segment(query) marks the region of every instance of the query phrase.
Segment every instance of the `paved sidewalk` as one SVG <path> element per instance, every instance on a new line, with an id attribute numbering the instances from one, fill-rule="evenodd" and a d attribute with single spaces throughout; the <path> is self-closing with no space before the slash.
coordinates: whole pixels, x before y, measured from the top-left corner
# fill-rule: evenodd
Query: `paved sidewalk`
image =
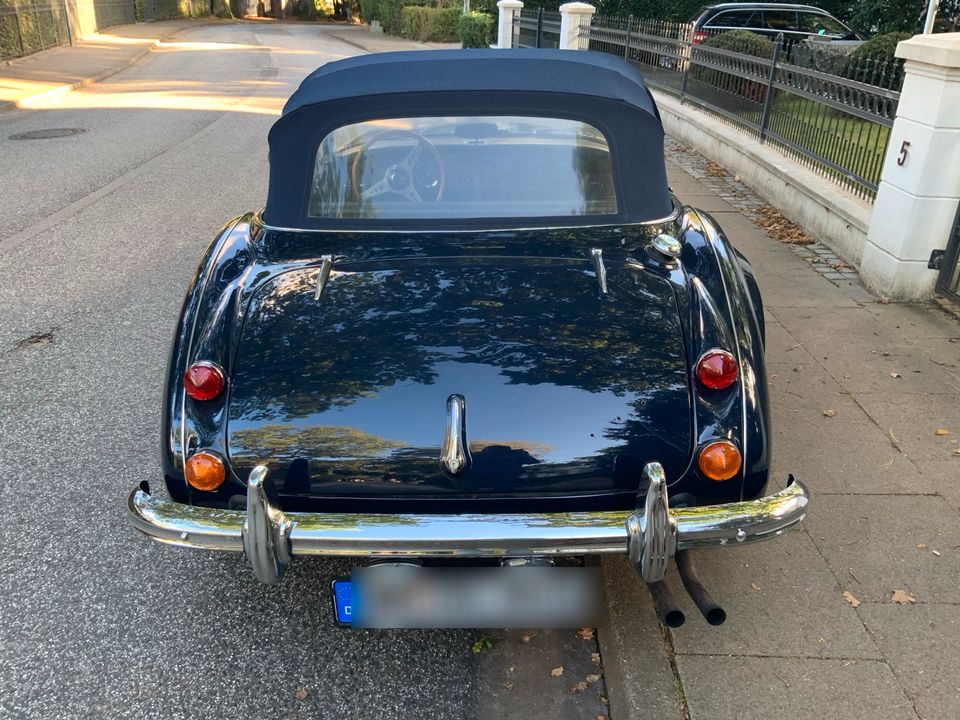
<path id="1" fill-rule="evenodd" d="M 59 47 L 0 64 L 0 111 L 29 105 L 32 101 L 96 82 L 127 68 L 164 40 L 185 29 L 195 27 L 200 23 L 225 22 L 212 19 L 180 20 L 117 26 L 79 41 L 73 46 Z"/>
<path id="2" fill-rule="evenodd" d="M 728 622 L 720 628 L 708 627 L 684 595 L 675 572 L 668 579 L 687 613 L 687 625 L 671 632 L 659 624 L 647 593 L 624 558 L 603 561 L 609 610 L 599 635 L 614 718 L 691 718 L 697 720 L 842 718 L 848 720 L 960 718 L 960 684 L 955 669 L 960 657 L 960 324 L 934 306 L 879 303 L 857 283 L 856 274 L 821 245 L 786 245 L 770 237 L 750 220 L 764 202 L 719 167 L 668 139 L 669 177 L 681 200 L 711 212 L 757 272 L 765 300 L 774 438 L 773 488 L 782 487 L 788 472 L 801 477 L 812 491 L 811 511 L 803 529 L 758 546 L 699 552 L 704 581 L 728 611 Z"/>

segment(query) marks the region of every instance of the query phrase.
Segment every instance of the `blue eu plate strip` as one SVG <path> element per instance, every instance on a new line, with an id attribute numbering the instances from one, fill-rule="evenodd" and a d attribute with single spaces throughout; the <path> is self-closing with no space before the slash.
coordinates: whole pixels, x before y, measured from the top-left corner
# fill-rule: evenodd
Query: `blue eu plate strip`
<path id="1" fill-rule="evenodd" d="M 341 625 L 351 625 L 353 613 L 353 597 L 351 580 L 335 580 L 332 587 L 334 603 L 335 621 Z"/>

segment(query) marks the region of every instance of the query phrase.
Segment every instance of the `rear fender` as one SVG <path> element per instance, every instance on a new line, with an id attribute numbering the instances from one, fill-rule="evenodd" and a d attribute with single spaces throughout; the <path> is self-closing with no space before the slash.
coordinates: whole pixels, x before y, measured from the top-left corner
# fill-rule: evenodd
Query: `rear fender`
<path id="1" fill-rule="evenodd" d="M 746 259 L 734 249 L 714 219 L 702 211 L 686 208 L 681 217 L 680 238 L 683 244 L 681 258 L 686 277 L 681 305 L 686 307 L 691 363 L 691 388 L 696 388 L 694 369 L 696 358 L 712 347 L 726 347 L 737 355 L 740 368 L 738 392 L 727 396 L 696 392 L 695 419 L 700 440 L 725 436 L 738 444 L 744 457 L 738 493 L 730 493 L 730 483 L 715 483 L 702 478 L 697 486 L 689 489 L 700 501 L 732 500 L 756 497 L 762 493 L 768 478 L 770 441 L 768 396 L 763 347 L 763 313 L 759 291 L 752 269 Z"/>
<path id="2" fill-rule="evenodd" d="M 229 375 L 229 345 L 222 329 L 232 326 L 227 316 L 236 310 L 234 299 L 242 276 L 253 259 L 250 243 L 252 214 L 233 220 L 223 227 L 202 257 L 197 270 L 189 284 L 177 324 L 168 363 L 164 394 L 161 447 L 161 462 L 169 494 L 177 502 L 189 502 L 191 494 L 183 476 L 184 460 L 194 447 L 208 447 L 223 452 L 221 427 L 228 393 L 199 407 L 184 396 L 182 377 L 188 366 L 195 359 L 205 359 L 221 365 Z"/>

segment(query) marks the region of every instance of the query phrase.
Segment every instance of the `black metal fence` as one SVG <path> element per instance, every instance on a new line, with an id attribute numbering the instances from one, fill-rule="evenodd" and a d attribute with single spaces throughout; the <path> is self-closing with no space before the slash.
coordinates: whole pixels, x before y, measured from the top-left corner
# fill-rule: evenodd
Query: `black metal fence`
<path id="1" fill-rule="evenodd" d="M 750 133 L 858 195 L 871 201 L 875 195 L 902 84 L 902 65 L 832 58 L 832 72 L 799 64 L 803 55 L 796 44 L 733 35 L 729 41 L 719 38 L 694 37 L 692 25 L 630 18 L 595 17 L 591 26 L 584 28 L 589 49 L 619 55 L 636 65 L 651 86 L 676 96 L 683 102 L 691 102 Z"/>
<path id="2" fill-rule="evenodd" d="M 67 13 L 68 5 L 76 18 L 78 12 L 77 3 L 72 0 L 0 0 L 0 60 L 12 59 L 71 42 L 71 29 Z M 81 11 L 98 31 L 120 24 L 133 23 L 138 19 L 137 0 L 93 0 L 84 4 Z M 181 0 L 170 0 L 174 5 Z"/>
<path id="3" fill-rule="evenodd" d="M 11 59 L 56 46 L 67 44 L 70 40 L 67 18 L 62 0 L 0 0 L 0 60 Z"/>
<path id="4" fill-rule="evenodd" d="M 960 207 L 958 207 L 954 222 L 953 229 L 948 240 L 946 250 L 940 261 L 940 271 L 936 285 L 937 292 L 947 297 L 955 302 L 960 303 Z M 935 262 L 931 258 L 931 263 Z"/>
<path id="5" fill-rule="evenodd" d="M 561 17 L 559 12 L 540 9 L 523 9 L 514 20 L 514 47 L 541 48 L 559 48 Z"/>

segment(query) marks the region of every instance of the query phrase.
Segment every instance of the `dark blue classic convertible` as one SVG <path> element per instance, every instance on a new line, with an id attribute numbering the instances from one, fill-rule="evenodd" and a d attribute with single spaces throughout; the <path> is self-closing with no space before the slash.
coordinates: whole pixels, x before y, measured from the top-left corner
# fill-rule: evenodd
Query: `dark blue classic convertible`
<path id="1" fill-rule="evenodd" d="M 162 471 L 170 498 L 157 497 L 143 481 L 128 496 L 128 517 L 135 528 L 161 542 L 207 550 L 243 551 L 259 581 L 277 583 L 294 554 L 416 561 L 465 558 L 544 563 L 555 557 L 627 553 L 665 612 L 673 608 L 661 580 L 674 557 L 690 594 L 711 621 L 722 621 L 685 551 L 771 539 L 803 520 L 809 498 L 800 481 L 766 497 L 771 433 L 764 359 L 764 318 L 755 274 L 709 215 L 677 201 L 667 185 L 659 111 L 637 71 L 610 55 L 571 51 L 467 50 L 394 53 L 352 58 L 323 66 L 305 79 L 270 132 L 270 181 L 266 208 L 229 222 L 206 252 L 187 294 L 173 344 L 164 402 Z"/>

